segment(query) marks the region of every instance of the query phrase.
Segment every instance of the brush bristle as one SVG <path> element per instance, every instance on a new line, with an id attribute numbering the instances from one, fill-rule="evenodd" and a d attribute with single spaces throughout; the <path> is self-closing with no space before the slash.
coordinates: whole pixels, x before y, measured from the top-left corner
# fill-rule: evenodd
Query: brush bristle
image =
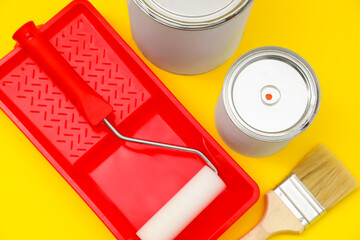
<path id="1" fill-rule="evenodd" d="M 354 177 L 345 167 L 340 160 L 339 160 L 329 151 L 327 147 L 323 145 L 319 145 L 316 149 L 307 155 L 302 163 L 297 167 L 293 171 L 296 175 L 308 189 L 322 205 L 326 209 L 330 208 L 353 191 L 358 187 L 358 182 Z"/>

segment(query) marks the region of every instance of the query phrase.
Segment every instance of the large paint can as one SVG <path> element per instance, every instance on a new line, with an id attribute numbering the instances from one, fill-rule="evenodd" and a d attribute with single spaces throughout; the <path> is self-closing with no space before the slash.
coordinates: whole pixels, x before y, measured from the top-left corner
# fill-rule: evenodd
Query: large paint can
<path id="1" fill-rule="evenodd" d="M 235 61 L 227 73 L 221 93 L 216 105 L 215 116 L 216 126 L 221 137 L 232 149 L 244 155 L 255 157 L 262 157 L 271 155 L 281 150 L 295 137 L 303 132 L 313 121 L 319 109 L 320 101 L 320 86 L 316 75 L 311 66 L 299 55 L 286 49 L 277 47 L 261 47 L 248 52 Z"/>
<path id="2" fill-rule="evenodd" d="M 240 44 L 245 26 L 253 4 L 253 0 L 181 0 L 177 1 L 171 0 L 127 0 L 133 37 L 142 53 L 152 62 L 159 67 L 171 72 L 182 74 L 197 74 L 209 71 L 217 67 L 230 58 Z"/>

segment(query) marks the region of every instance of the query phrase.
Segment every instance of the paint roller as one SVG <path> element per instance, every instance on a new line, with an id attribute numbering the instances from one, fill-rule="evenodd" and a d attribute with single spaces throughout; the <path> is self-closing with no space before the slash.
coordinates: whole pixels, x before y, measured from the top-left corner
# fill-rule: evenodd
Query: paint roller
<path id="1" fill-rule="evenodd" d="M 207 166 L 204 166 L 195 176 L 191 178 L 189 182 L 173 197 L 149 220 L 138 230 L 137 234 L 141 240 L 168 240 L 173 239 L 202 211 L 225 189 L 225 184 L 216 173 Z"/>
<path id="2" fill-rule="evenodd" d="M 93 127 L 104 122 L 117 137 L 123 140 L 143 144 L 193 153 L 199 155 L 207 164 L 181 189 L 147 222 L 136 233 L 139 238 L 143 240 L 167 240 L 174 239 L 177 235 L 225 189 L 225 185 L 218 175 L 218 171 L 203 153 L 196 149 L 128 137 L 121 135 L 111 123 L 105 118 L 112 113 L 112 106 L 107 102 L 89 86 L 85 82 L 79 75 L 59 53 L 43 34 L 38 30 L 33 22 L 29 22 L 20 27 L 13 37 L 19 44 L 61 89 L 66 94 L 82 115 Z"/>

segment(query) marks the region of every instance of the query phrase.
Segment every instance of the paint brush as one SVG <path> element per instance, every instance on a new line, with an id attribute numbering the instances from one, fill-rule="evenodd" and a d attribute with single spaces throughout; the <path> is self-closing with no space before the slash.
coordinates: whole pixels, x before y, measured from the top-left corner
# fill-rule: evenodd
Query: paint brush
<path id="1" fill-rule="evenodd" d="M 246 235 L 241 240 L 263 240 L 275 234 L 283 232 L 291 232 L 300 233 L 326 211 L 335 205 L 342 199 L 348 195 L 358 187 L 358 182 L 354 177 L 336 157 L 324 145 L 320 145 L 307 155 L 304 159 L 293 171 L 288 178 L 283 181 L 275 190 L 269 191 L 266 195 L 266 209 L 262 220 Z"/>

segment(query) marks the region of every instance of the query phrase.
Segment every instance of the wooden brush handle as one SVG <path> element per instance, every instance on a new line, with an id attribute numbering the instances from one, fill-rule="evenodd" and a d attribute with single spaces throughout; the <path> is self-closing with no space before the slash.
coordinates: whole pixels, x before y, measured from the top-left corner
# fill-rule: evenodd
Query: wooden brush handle
<path id="1" fill-rule="evenodd" d="M 283 202 L 275 193 L 274 191 L 269 191 L 266 195 L 266 207 L 264 215 L 260 222 L 247 234 L 240 240 L 264 240 L 273 235 L 277 233 L 284 232 L 295 232 L 300 233 L 304 230 L 304 226 L 300 222 L 295 216 Z"/>

